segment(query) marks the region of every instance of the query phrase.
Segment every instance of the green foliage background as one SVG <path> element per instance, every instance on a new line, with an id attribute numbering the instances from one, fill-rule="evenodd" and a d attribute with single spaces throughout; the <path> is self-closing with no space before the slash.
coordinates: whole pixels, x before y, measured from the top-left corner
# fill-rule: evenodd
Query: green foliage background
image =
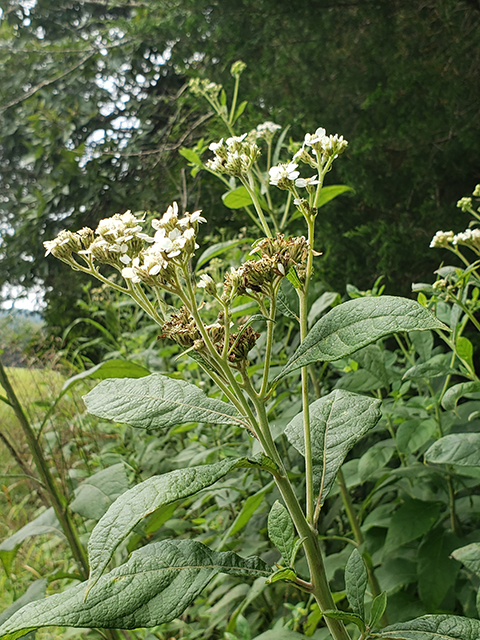
<path id="1" fill-rule="evenodd" d="M 235 231 L 248 221 L 232 218 L 232 212 L 217 205 L 218 187 L 211 181 L 184 175 L 178 150 L 203 136 L 210 140 L 223 135 L 185 91 L 187 78 L 200 75 L 230 85 L 229 67 L 238 58 L 249 65 L 242 79 L 242 98 L 251 102 L 240 123 L 246 130 L 262 116 L 282 124 L 293 123 L 289 133 L 295 139 L 320 125 L 349 139 L 348 159 L 337 168 L 333 181 L 354 187 L 355 195 L 330 204 L 318 225 L 324 255 L 320 276 L 341 290 L 348 281 L 366 289 L 380 273 L 386 275 L 387 291 L 406 294 L 412 281 L 424 280 L 437 263 L 425 250 L 433 233 L 456 216 L 463 229 L 462 214 L 455 210 L 455 201 L 480 180 L 479 103 L 480 7 L 477 1 L 431 0 L 422 3 L 385 0 L 348 2 L 308 1 L 299 6 L 287 0 L 171 0 L 55 3 L 40 0 L 30 9 L 13 1 L 4 2 L 0 33 L 0 148 L 0 223 L 3 235 L 0 253 L 0 284 L 44 282 L 48 289 L 48 322 L 64 326 L 78 313 L 75 307 L 81 281 L 63 265 L 43 258 L 42 241 L 54 237 L 62 227 L 94 226 L 97 220 L 121 210 L 163 209 L 174 197 L 188 208 L 201 206 L 214 229 L 227 226 Z M 93 142 L 90 134 L 100 129 L 107 131 L 104 140 Z"/>

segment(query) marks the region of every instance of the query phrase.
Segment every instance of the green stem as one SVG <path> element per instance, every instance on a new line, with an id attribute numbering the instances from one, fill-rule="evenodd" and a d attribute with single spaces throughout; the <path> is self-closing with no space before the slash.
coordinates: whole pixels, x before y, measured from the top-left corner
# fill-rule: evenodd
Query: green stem
<path id="1" fill-rule="evenodd" d="M 246 388 L 257 410 L 258 428 L 261 442 L 265 452 L 278 466 L 278 472 L 273 474 L 278 488 L 283 498 L 290 515 L 300 537 L 305 539 L 303 544 L 309 566 L 312 586 L 311 592 L 315 597 L 321 610 L 336 609 L 326 577 L 325 569 L 316 531 L 310 527 L 301 508 L 283 465 L 272 437 L 266 412 L 265 404 L 258 397 L 251 386 Z M 330 619 L 326 620 L 334 640 L 349 640 L 349 636 L 342 622 Z"/>
<path id="2" fill-rule="evenodd" d="M 449 497 L 449 501 L 450 521 L 452 533 L 456 535 L 460 535 L 458 521 L 456 513 L 455 500 L 455 493 L 452 479 L 449 473 L 447 477 L 447 482 Z"/>
<path id="3" fill-rule="evenodd" d="M 229 126 L 233 125 L 233 121 L 235 114 L 237 100 L 238 96 L 239 82 L 240 78 L 239 76 L 235 76 L 235 80 L 234 91 L 232 101 L 230 114 L 228 122 Z M 230 128 L 228 129 L 232 132 Z"/>
<path id="4" fill-rule="evenodd" d="M 267 237 L 271 238 L 272 234 L 263 213 L 262 207 L 258 201 L 255 191 L 253 181 L 250 174 L 247 181 L 245 178 L 239 178 L 247 190 L 251 198 L 258 216 L 261 223 L 262 228 Z"/>
<path id="5" fill-rule="evenodd" d="M 54 480 L 32 427 L 15 393 L 1 361 L 0 362 L 0 383 L 6 392 L 8 400 L 19 422 L 27 441 L 36 467 L 42 482 L 49 497 L 50 502 L 60 523 L 71 548 L 74 557 L 77 562 L 79 570 L 85 580 L 88 576 L 88 561 L 73 520 L 67 506 L 67 500 L 58 489 Z"/>
<path id="6" fill-rule="evenodd" d="M 259 394 L 260 398 L 264 398 L 267 392 L 268 386 L 268 381 L 273 340 L 276 309 L 276 297 L 277 291 L 273 291 L 271 298 L 270 311 L 269 316 L 270 320 L 267 324 L 267 336 L 266 341 L 265 362 L 264 366 L 262 386 Z"/>
<path id="7" fill-rule="evenodd" d="M 338 473 L 337 478 L 344 507 L 350 525 L 356 541 L 359 546 L 363 545 L 365 541 L 363 536 L 355 509 L 348 490 L 342 470 L 340 469 Z M 367 554 L 362 555 L 366 565 L 369 583 L 374 597 L 378 596 L 381 592 L 379 584 L 374 572 L 374 568 L 370 556 Z M 389 621 L 385 613 L 382 615 L 382 622 L 384 626 L 389 626 Z"/>
<path id="8" fill-rule="evenodd" d="M 285 471 L 280 460 L 279 471 L 274 474 L 275 481 L 300 537 L 304 539 L 303 545 L 310 572 L 312 591 L 321 611 L 332 609 L 336 608 L 326 577 L 326 573 L 317 533 L 308 523 Z M 334 640 L 351 640 L 343 622 L 329 618 L 325 619 Z M 255 402 L 260 430 L 264 436 L 270 433 L 270 430 L 264 404 L 257 398 Z M 279 458 L 276 448 L 270 435 L 270 440 L 274 450 L 265 452 L 271 457 Z"/>
<path id="9" fill-rule="evenodd" d="M 310 421 L 308 379 L 309 372 L 307 367 L 302 367 L 301 372 L 302 400 L 304 431 L 305 453 L 306 493 L 306 505 L 307 521 L 314 526 L 315 508 L 315 503 L 313 483 L 313 463 Z M 308 227 L 308 234 L 309 250 L 307 260 L 305 279 L 305 283 L 302 291 L 298 290 L 297 292 L 299 299 L 300 332 L 301 342 L 305 340 L 308 334 L 307 318 L 308 312 L 308 305 L 307 307 L 309 283 L 313 268 L 314 221 L 313 218 L 307 219 Z"/>

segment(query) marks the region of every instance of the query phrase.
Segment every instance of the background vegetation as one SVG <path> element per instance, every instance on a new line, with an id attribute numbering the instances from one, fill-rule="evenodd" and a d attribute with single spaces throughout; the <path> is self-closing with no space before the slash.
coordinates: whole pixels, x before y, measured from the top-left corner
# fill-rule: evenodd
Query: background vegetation
<path id="1" fill-rule="evenodd" d="M 76 315 L 81 281 L 62 265 L 43 260 L 41 241 L 52 238 L 63 227 L 95 226 L 96 220 L 121 210 L 161 209 L 175 198 L 192 211 L 199 204 L 208 214 L 212 229 L 236 229 L 248 223 L 217 204 L 218 186 L 210 180 L 187 177 L 177 150 L 203 137 L 214 139 L 219 131 L 185 92 L 187 78 L 200 75 L 228 85 L 230 63 L 239 58 L 247 63 L 241 95 L 250 102 L 241 122 L 245 130 L 262 119 L 290 125 L 293 138 L 320 125 L 349 139 L 348 159 L 336 170 L 335 180 L 355 188 L 354 196 L 331 204 L 318 229 L 325 254 L 320 276 L 341 289 L 350 281 L 365 289 L 382 273 L 390 292 L 407 293 L 412 281 L 425 280 L 435 263 L 424 249 L 435 231 L 455 218 L 454 202 L 480 180 L 479 95 L 480 7 L 476 1 L 438 0 L 408 3 L 388 0 L 339 2 L 320 0 L 303 2 L 301 11 L 287 0 L 221 1 L 195 0 L 55 3 L 39 0 L 35 3 L 4 2 L 0 31 L 1 63 L 0 112 L 0 215 L 3 238 L 0 257 L 1 283 L 47 285 L 47 322 L 64 328 Z"/>
<path id="2" fill-rule="evenodd" d="M 0 318 L 2 361 L 36 434 L 55 482 L 71 508 L 83 546 L 100 515 L 76 501 L 82 482 L 110 468 L 108 503 L 124 490 L 155 474 L 252 453 L 251 442 L 242 430 L 194 423 L 146 436 L 127 426 L 103 422 L 86 414 L 80 397 L 100 378 L 127 364 L 182 377 L 210 390 L 196 363 L 179 355 L 178 346 L 157 339 L 158 331 L 132 304 L 45 255 L 42 241 L 52 239 L 61 228 L 76 229 L 126 209 L 163 211 L 175 198 L 183 209 L 202 208 L 209 222 L 201 246 L 252 233 L 249 217 L 220 205 L 223 188 L 204 171 L 192 172 L 178 151 L 196 146 L 199 151 L 225 134 L 219 123 L 186 88 L 191 77 L 207 78 L 231 88 L 230 65 L 238 58 L 246 62 L 240 97 L 249 103 L 237 126 L 246 131 L 265 119 L 289 126 L 285 143 L 321 126 L 344 135 L 350 146 L 328 181 L 350 185 L 354 190 L 323 207 L 316 225 L 321 251 L 311 295 L 311 324 L 349 292 L 350 297 L 382 294 L 377 278 L 383 275 L 387 293 L 408 294 L 412 282 L 432 282 L 432 272 L 448 254 L 426 250 L 438 228 L 463 230 L 468 221 L 454 204 L 480 181 L 479 95 L 480 5 L 476 0 L 306 2 L 299 8 L 287 0 L 170 0 L 55 3 L 39 0 L 35 3 L 3 2 L 0 29 L 0 284 L 46 287 L 46 334 L 10 318 Z M 444 268 L 437 288 L 425 287 L 422 301 L 453 329 L 455 338 L 447 346 L 429 332 L 406 335 L 377 344 L 324 369 L 320 394 L 339 388 L 383 399 L 382 421 L 352 450 L 328 502 L 320 534 L 327 558 L 327 571 L 340 608 L 347 608 L 343 570 L 353 547 L 357 547 L 374 569 L 378 586 L 388 594 L 387 620 L 392 623 L 427 613 L 450 613 L 479 618 L 476 597 L 479 575 L 457 551 L 479 542 L 478 460 L 460 458 L 445 464 L 438 449 L 428 458 L 427 451 L 446 435 L 479 436 L 478 336 L 478 276 Z M 47 504 L 29 448 L 10 406 L 2 405 L 0 435 L 1 611 L 31 587 L 35 597 L 64 589 L 78 577 L 79 566 L 60 531 L 31 530 L 12 546 L 7 537 L 45 512 Z M 114 559 L 119 564 L 139 545 L 170 537 L 197 538 L 215 549 L 260 554 L 269 564 L 280 561 L 267 539 L 267 515 L 279 495 L 261 471 L 220 481 L 200 495 L 155 513 L 133 533 Z M 126 637 L 249 640 L 269 629 L 296 631 L 321 640 L 327 636 L 318 608 L 308 596 L 283 582 L 268 587 L 224 576 L 215 579 L 181 619 L 149 631 L 143 629 Z M 302 493 L 303 461 L 281 432 L 299 409 L 299 388 L 289 380 L 268 407 L 289 472 Z M 279 362 L 288 357 L 298 344 L 297 328 L 288 313 L 279 322 L 285 336 L 273 346 Z M 40 637 L 101 637 L 100 631 L 47 631 Z M 229 262 L 240 262 L 245 245 L 229 252 Z M 465 382 L 475 384 L 446 396 L 448 389 Z M 253 366 L 262 364 L 260 350 L 249 355 Z M 98 362 L 108 373 L 84 372 Z M 222 270 L 226 263 L 216 261 L 209 268 Z M 296 304 L 286 290 L 286 307 Z"/>

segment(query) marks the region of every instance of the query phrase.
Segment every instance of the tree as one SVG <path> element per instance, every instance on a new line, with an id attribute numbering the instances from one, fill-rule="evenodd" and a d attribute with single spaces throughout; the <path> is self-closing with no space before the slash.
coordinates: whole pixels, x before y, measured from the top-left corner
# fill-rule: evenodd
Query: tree
<path id="1" fill-rule="evenodd" d="M 2 281 L 29 285 L 42 280 L 49 289 L 50 311 L 58 305 L 57 295 L 66 276 L 64 269 L 43 258 L 42 240 L 52 238 L 60 228 L 93 224 L 100 218 L 125 209 L 163 209 L 175 198 L 189 206 L 201 196 L 200 206 L 209 207 L 216 187 L 206 179 L 182 181 L 182 161 L 176 152 L 202 136 L 213 139 L 224 132 L 206 116 L 204 108 L 189 98 L 185 81 L 193 74 L 228 84 L 230 63 L 239 58 L 248 64 L 243 81 L 243 96 L 251 102 L 243 121 L 246 130 L 262 116 L 282 124 L 293 119 L 292 138 L 321 126 L 350 140 L 349 157 L 333 180 L 354 186 L 355 196 L 332 203 L 319 223 L 322 248 L 326 257 L 318 274 L 340 289 L 349 280 L 366 287 L 383 272 L 391 290 L 406 293 L 411 281 L 426 277 L 436 263 L 426 250 L 432 234 L 443 225 L 452 227 L 456 200 L 479 181 L 480 146 L 478 132 L 480 12 L 476 3 L 450 0 L 428 0 L 422 4 L 385 0 L 332 3 L 326 0 L 312 0 L 302 4 L 302 11 L 286 0 L 240 0 L 233 2 L 194 0 L 103 2 L 72 2 L 62 6 L 40 0 L 33 6 L 11 2 L 5 6 L 0 32 L 2 56 L 0 195 L 0 221 L 5 231 L 0 256 Z M 64 308 L 71 308 L 73 293 L 69 285 Z M 230 212 L 218 210 L 217 227 Z"/>

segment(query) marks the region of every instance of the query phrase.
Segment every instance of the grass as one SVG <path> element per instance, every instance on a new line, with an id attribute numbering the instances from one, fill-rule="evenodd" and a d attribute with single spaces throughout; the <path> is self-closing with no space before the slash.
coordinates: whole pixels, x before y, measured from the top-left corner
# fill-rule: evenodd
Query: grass
<path id="1" fill-rule="evenodd" d="M 32 582 L 60 571 L 67 572 L 74 569 L 70 551 L 64 541 L 60 537 L 52 535 L 27 539 L 21 546 L 13 561 L 10 575 L 0 565 L 0 612 L 8 607 L 23 594 Z M 45 508 L 32 484 L 28 482 L 4 443 L 0 440 L 0 541 L 4 540 L 40 514 Z M 46 368 L 6 368 L 7 374 L 17 395 L 32 425 L 38 428 L 48 408 L 61 390 L 65 378 L 57 371 Z M 26 443 L 13 410 L 5 402 L 0 402 L 0 430 L 31 468 L 32 463 Z M 52 445 L 52 456 L 55 440 L 64 440 L 61 436 L 70 430 L 73 406 L 71 398 L 64 398 L 53 420 L 47 426 L 44 440 Z M 99 633 L 88 630 L 66 630 L 49 628 L 38 631 L 37 640 L 48 640 L 56 638 L 100 638 Z M 67 583 L 61 580 L 55 580 L 46 587 L 48 595 L 63 589 Z M 4 395 L 1 385 L 0 395 Z"/>

